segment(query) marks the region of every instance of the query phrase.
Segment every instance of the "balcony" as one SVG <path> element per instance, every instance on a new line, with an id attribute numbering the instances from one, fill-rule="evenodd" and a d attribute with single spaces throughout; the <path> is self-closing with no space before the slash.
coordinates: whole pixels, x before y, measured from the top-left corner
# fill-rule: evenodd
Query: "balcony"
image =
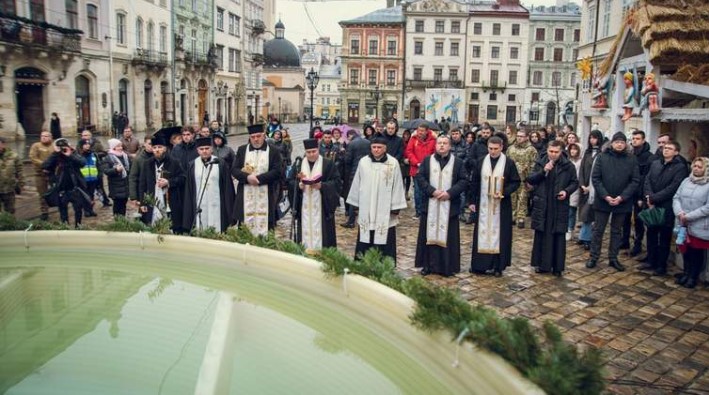
<path id="1" fill-rule="evenodd" d="M 167 53 L 163 52 L 159 52 L 154 50 L 136 49 L 132 61 L 133 66 L 143 66 L 149 69 L 153 69 L 157 71 L 161 71 L 165 69 L 168 64 L 168 60 Z"/>
<path id="2" fill-rule="evenodd" d="M 406 87 L 414 89 L 417 88 L 463 88 L 463 81 L 458 79 L 452 80 L 446 80 L 438 79 L 430 80 L 410 79 L 406 81 Z"/>
<path id="3" fill-rule="evenodd" d="M 216 71 L 217 68 L 216 59 L 211 49 L 209 53 L 205 53 L 199 52 L 194 53 L 190 51 L 184 51 L 183 61 L 188 68 L 198 69 L 202 69 L 204 71 Z"/>
<path id="4" fill-rule="evenodd" d="M 494 92 L 499 91 L 503 93 L 506 89 L 507 87 L 507 81 L 502 84 L 501 84 L 497 81 L 493 81 L 487 82 L 483 81 L 481 88 L 483 92 L 487 92 L 489 91 Z"/>
<path id="5" fill-rule="evenodd" d="M 33 21 L 26 18 L 5 14 L 0 11 L 0 42 L 13 44 L 22 47 L 30 56 L 35 52 L 47 52 L 51 55 L 64 53 L 77 54 L 81 52 L 81 30 L 71 29 L 61 27 L 44 22 Z"/>
<path id="6" fill-rule="evenodd" d="M 251 26 L 251 32 L 252 36 L 257 36 L 265 33 L 266 29 L 266 27 L 263 21 L 258 19 L 255 19 L 251 21 L 252 25 Z"/>
<path id="7" fill-rule="evenodd" d="M 261 53 L 250 53 L 250 61 L 254 67 L 258 67 L 258 66 L 263 64 L 265 59 L 263 54 Z"/>

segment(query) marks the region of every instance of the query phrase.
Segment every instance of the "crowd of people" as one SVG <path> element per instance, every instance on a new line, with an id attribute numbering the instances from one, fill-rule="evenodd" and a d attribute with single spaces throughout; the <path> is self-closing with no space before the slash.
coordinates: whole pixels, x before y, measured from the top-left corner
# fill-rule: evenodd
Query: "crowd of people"
<path id="1" fill-rule="evenodd" d="M 657 139 L 659 149 L 653 154 L 642 130 L 632 130 L 630 142 L 622 131 L 608 137 L 594 129 L 583 144 L 568 124 L 558 131 L 552 126 L 531 130 L 524 125 L 509 125 L 501 132 L 486 123 L 462 129 L 422 122 L 400 133 L 396 119 L 366 125 L 361 132 L 348 126 L 314 127 L 304 145 L 305 157 L 292 158 L 293 145 L 287 129 L 275 119 L 268 123 L 248 126 L 249 142 L 233 151 L 217 121 L 199 128 L 179 127 L 163 129 L 139 142 L 128 124 L 123 128 L 121 138 L 108 139 L 108 150 L 85 129 L 75 146 L 45 130 L 30 151 L 43 220 L 48 218 L 48 206 L 58 206 L 61 221 L 68 222 L 69 204 L 73 207 L 75 225 L 80 226 L 83 216 L 94 216 L 94 204 L 112 205 L 114 216 L 125 216 L 129 205 L 135 207 L 143 222 L 150 225 L 169 217 L 174 234 L 183 234 L 210 228 L 222 232 L 231 226 L 243 225 L 260 236 L 274 229 L 287 210 L 292 210 L 292 237 L 311 250 L 337 246 L 335 211 L 343 203 L 347 219 L 340 226 L 357 229 L 356 257 L 375 247 L 396 262 L 397 228 L 401 211 L 409 206 L 413 183 L 413 215 L 419 223 L 415 262 L 422 275 L 437 274 L 450 277 L 461 270 L 460 222 L 474 224 L 470 271 L 475 274 L 500 276 L 511 263 L 515 228 L 531 227 L 535 233 L 530 261 L 536 272 L 562 276 L 565 268 L 567 242 L 574 241 L 590 252 L 586 267 L 591 270 L 599 264 L 605 229 L 611 227 L 606 263 L 616 271 L 626 270 L 618 258 L 620 249 L 641 260 L 639 268 L 658 276 L 666 275 L 673 234 L 679 233 L 677 243 L 684 256 L 684 270 L 676 282 L 688 288 L 696 287 L 709 244 L 709 159 L 697 156 L 690 164 L 682 157 L 680 144 L 664 134 Z M 14 196 L 24 188 L 20 160 L 0 139 L 0 198 L 4 211 L 14 212 Z M 645 240 L 646 256 L 640 258 Z"/>

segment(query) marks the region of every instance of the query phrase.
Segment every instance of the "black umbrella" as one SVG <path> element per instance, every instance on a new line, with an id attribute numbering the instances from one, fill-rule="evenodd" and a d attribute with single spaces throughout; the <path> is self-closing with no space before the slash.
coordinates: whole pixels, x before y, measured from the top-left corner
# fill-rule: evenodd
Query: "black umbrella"
<path id="1" fill-rule="evenodd" d="M 661 207 L 653 207 L 641 211 L 638 216 L 643 222 L 647 226 L 658 226 L 664 224 L 665 220 L 665 209 Z"/>
<path id="2" fill-rule="evenodd" d="M 401 126 L 402 128 L 407 130 L 410 129 L 414 129 L 418 128 L 419 125 L 424 124 L 431 130 L 439 131 L 440 129 L 435 123 L 427 121 L 427 120 L 420 118 L 419 118 L 412 120 L 408 121 L 404 121 Z"/>
<path id="3" fill-rule="evenodd" d="M 171 137 L 172 135 L 181 133 L 182 127 L 183 126 L 170 126 L 172 127 L 168 127 L 162 128 L 155 132 L 152 137 L 161 137 L 165 139 L 168 143 L 168 146 L 172 146 L 170 142 L 171 142 Z"/>

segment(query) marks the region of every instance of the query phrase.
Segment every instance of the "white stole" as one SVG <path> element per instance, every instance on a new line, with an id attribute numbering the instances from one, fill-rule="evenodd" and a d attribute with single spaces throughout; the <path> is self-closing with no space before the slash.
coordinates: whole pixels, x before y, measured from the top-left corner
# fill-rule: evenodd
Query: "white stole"
<path id="1" fill-rule="evenodd" d="M 449 200 L 442 201 L 432 197 L 428 201 L 426 240 L 426 245 L 437 245 L 444 248 L 447 247 L 448 225 L 449 221 L 451 201 Z M 456 159 L 454 155 L 449 154 L 449 160 L 442 170 L 440 164 L 432 154 L 429 158 L 430 161 L 429 184 L 437 190 L 448 191 L 452 185 L 454 164 Z"/>
<path id="2" fill-rule="evenodd" d="M 360 236 L 359 241 L 363 243 L 370 243 L 370 231 L 374 231 L 374 244 L 384 246 L 387 242 L 388 228 L 398 225 L 398 217 L 391 214 L 391 210 L 399 210 L 407 207 L 400 168 L 398 162 L 388 154 L 385 163 L 373 162 L 369 156 L 363 157 L 359 162 L 346 203 L 359 207 L 358 223 Z"/>
<path id="3" fill-rule="evenodd" d="M 500 207 L 501 199 L 493 198 L 494 192 L 504 192 L 502 187 L 504 184 L 504 171 L 506 163 L 506 156 L 501 154 L 494 169 L 492 169 L 490 155 L 486 155 L 484 159 L 481 171 L 481 182 L 480 197 L 478 211 L 478 225 L 477 239 L 478 252 L 488 254 L 500 254 Z"/>
<path id="4" fill-rule="evenodd" d="M 309 185 L 305 185 L 303 191 L 303 196 L 301 214 L 302 244 L 308 249 L 313 249 L 318 250 L 322 248 L 322 197 L 321 190 L 316 190 Z M 322 175 L 323 159 L 320 155 L 311 169 L 307 159 L 302 161 L 300 171 L 309 179 Z"/>
<path id="5" fill-rule="evenodd" d="M 154 195 L 155 205 L 152 212 L 151 226 L 156 224 L 159 220 L 163 218 L 163 213 L 169 213 L 170 211 L 169 203 L 167 198 L 166 193 L 167 188 L 160 188 L 157 184 L 157 179 L 162 178 L 163 172 L 163 167 L 165 163 L 163 162 L 158 167 L 156 162 L 155 174 L 155 178 L 156 182 L 154 191 Z"/>
<path id="6" fill-rule="evenodd" d="M 202 205 L 196 207 L 197 219 L 196 220 L 196 229 L 201 230 L 213 227 L 217 232 L 221 232 L 221 199 L 219 179 L 220 169 L 218 164 L 209 164 L 205 165 L 201 158 L 194 159 L 195 167 L 194 165 L 195 188 L 196 190 L 195 203 Z M 198 215 L 199 210 L 201 206 L 202 210 Z M 203 196 L 201 202 L 198 200 Z M 209 172 L 209 178 L 206 177 Z M 217 157 L 213 156 L 212 159 Z"/>
<path id="7" fill-rule="evenodd" d="M 254 235 L 267 235 L 268 231 L 268 216 L 269 206 L 268 185 L 251 185 L 245 182 L 243 199 L 244 211 L 244 223 Z M 252 174 L 259 175 L 268 172 L 270 147 L 267 145 L 265 150 L 251 150 L 251 145 L 246 146 L 245 165 L 251 166 L 254 170 Z"/>

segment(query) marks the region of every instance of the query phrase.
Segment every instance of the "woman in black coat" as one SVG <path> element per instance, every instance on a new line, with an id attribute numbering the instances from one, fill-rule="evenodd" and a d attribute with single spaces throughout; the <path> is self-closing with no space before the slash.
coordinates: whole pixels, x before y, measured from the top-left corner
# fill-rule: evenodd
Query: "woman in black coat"
<path id="1" fill-rule="evenodd" d="M 593 211 L 591 206 L 592 202 L 589 201 L 589 196 L 591 185 L 591 174 L 593 163 L 595 158 L 601 151 L 601 147 L 603 143 L 603 136 L 601 132 L 597 130 L 593 130 L 589 135 L 585 152 L 584 152 L 578 175 L 579 187 L 578 217 L 582 225 L 578 239 L 578 244 L 583 245 L 587 251 L 590 247 L 592 232 L 591 225 L 593 221 Z"/>
<path id="2" fill-rule="evenodd" d="M 54 140 L 61 138 L 62 136 L 60 121 L 60 120 L 57 113 L 53 112 L 51 115 L 50 127 L 50 131 Z"/>
<path id="3" fill-rule="evenodd" d="M 129 181 L 128 174 L 130 170 L 130 162 L 128 156 L 123 150 L 122 143 L 116 139 L 112 139 L 108 141 L 110 149 L 109 152 L 103 159 L 100 165 L 101 172 L 107 176 L 109 189 L 109 196 L 114 200 L 113 209 L 114 216 L 126 216 L 126 206 L 129 195 Z"/>

